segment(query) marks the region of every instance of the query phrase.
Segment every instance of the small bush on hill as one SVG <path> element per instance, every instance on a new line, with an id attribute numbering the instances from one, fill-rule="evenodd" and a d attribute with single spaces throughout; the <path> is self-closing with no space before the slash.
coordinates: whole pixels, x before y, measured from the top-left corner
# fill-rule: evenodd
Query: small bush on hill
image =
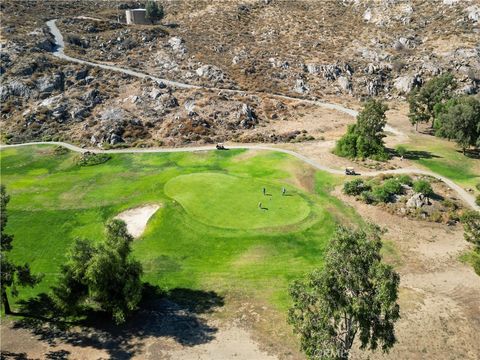
<path id="1" fill-rule="evenodd" d="M 367 204 L 373 204 L 377 203 L 377 200 L 375 196 L 372 191 L 365 191 L 361 193 L 361 200 Z"/>
<path id="2" fill-rule="evenodd" d="M 98 154 L 90 152 L 86 152 L 82 154 L 81 154 L 77 161 L 77 165 L 82 166 L 91 166 L 101 164 L 111 159 L 111 156 L 107 154 Z"/>
<path id="3" fill-rule="evenodd" d="M 366 184 L 365 183 L 362 179 L 356 179 L 345 183 L 343 188 L 343 192 L 348 195 L 360 195 L 362 192 L 370 190 L 370 186 Z"/>
<path id="4" fill-rule="evenodd" d="M 58 156 L 60 156 L 68 153 L 69 151 L 68 149 L 62 146 L 56 146 L 54 150 L 54 154 Z"/>
<path id="5" fill-rule="evenodd" d="M 381 185 L 376 186 L 373 190 L 373 194 L 377 201 L 385 203 L 390 202 L 393 200 L 394 195 L 401 194 L 403 190 L 402 185 L 396 178 L 388 179 Z"/>
<path id="6" fill-rule="evenodd" d="M 412 178 L 408 175 L 401 175 L 397 177 L 397 179 L 401 184 L 409 186 L 412 186 L 413 182 Z"/>
<path id="7" fill-rule="evenodd" d="M 429 197 L 433 195 L 434 193 L 432 188 L 429 182 L 425 180 L 418 180 L 413 183 L 413 188 L 415 192 L 420 193 L 421 193 L 427 197 Z"/>
<path id="8" fill-rule="evenodd" d="M 398 147 L 397 145 L 396 151 L 399 156 L 404 157 L 406 156 L 408 152 L 406 148 L 404 146 L 400 145 Z"/>

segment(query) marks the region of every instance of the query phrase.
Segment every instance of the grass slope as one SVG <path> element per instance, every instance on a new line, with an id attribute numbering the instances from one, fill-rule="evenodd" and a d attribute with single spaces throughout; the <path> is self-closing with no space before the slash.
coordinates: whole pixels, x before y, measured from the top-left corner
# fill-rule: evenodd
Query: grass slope
<path id="1" fill-rule="evenodd" d="M 462 186 L 474 188 L 476 184 L 480 183 L 480 160 L 465 156 L 456 146 L 454 142 L 450 142 L 442 139 L 433 137 L 430 138 L 424 137 L 414 137 L 411 144 L 405 145 L 408 150 L 420 151 L 425 152 L 429 155 L 419 157 L 416 162 L 432 171 L 449 178 Z"/>
<path id="2" fill-rule="evenodd" d="M 144 280 L 168 288 L 183 287 L 241 294 L 266 301 L 284 309 L 288 303 L 286 287 L 290 281 L 315 267 L 321 266 L 324 249 L 338 221 L 359 222 L 357 214 L 329 194 L 329 189 L 340 181 L 321 171 L 313 174 L 314 189 L 309 190 L 298 187 L 300 177 L 305 176 L 306 165 L 285 154 L 270 152 L 249 152 L 241 151 L 157 154 L 116 154 L 106 163 L 88 167 L 80 167 L 74 163 L 76 154 L 55 155 L 51 146 L 29 147 L 5 149 L 0 152 L 2 180 L 11 196 L 7 232 L 14 234 L 14 249 L 10 255 L 16 260 L 30 262 L 34 271 L 45 273 L 45 279 L 34 289 L 22 289 L 21 296 L 25 298 L 41 292 L 47 292 L 57 280 L 66 251 L 77 236 L 99 240 L 104 237 L 104 223 L 125 209 L 148 203 L 160 203 L 164 206 L 151 218 L 145 232 L 134 244 L 134 254 L 143 264 L 145 272 Z M 262 200 L 270 210 L 264 212 L 256 206 Z M 281 189 L 284 185 L 291 196 L 281 197 Z M 262 196 L 263 185 L 272 196 Z"/>

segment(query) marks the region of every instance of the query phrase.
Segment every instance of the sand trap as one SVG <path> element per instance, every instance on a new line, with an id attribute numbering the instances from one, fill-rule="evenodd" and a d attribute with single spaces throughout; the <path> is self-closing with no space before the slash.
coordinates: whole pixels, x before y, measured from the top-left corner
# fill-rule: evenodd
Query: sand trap
<path id="1" fill-rule="evenodd" d="M 148 221 L 153 214 L 161 207 L 156 204 L 152 204 L 127 210 L 121 213 L 114 218 L 119 219 L 124 221 L 126 223 L 128 232 L 135 238 L 141 236 L 145 229 Z"/>

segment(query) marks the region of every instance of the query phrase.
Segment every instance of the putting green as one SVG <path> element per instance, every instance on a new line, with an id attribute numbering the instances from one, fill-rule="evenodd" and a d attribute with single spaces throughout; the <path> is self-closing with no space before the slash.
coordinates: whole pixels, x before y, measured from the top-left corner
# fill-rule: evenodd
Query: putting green
<path id="1" fill-rule="evenodd" d="M 297 192 L 287 187 L 287 196 L 282 196 L 282 186 L 259 181 L 251 177 L 245 178 L 217 173 L 206 172 L 178 176 L 165 183 L 165 193 L 180 203 L 189 215 L 206 224 L 217 227 L 235 229 L 250 229 L 269 228 L 296 224 L 306 218 L 310 212 L 310 207 L 306 200 Z M 261 190 L 266 187 L 266 196 Z M 258 208 L 260 201 L 263 209 Z"/>

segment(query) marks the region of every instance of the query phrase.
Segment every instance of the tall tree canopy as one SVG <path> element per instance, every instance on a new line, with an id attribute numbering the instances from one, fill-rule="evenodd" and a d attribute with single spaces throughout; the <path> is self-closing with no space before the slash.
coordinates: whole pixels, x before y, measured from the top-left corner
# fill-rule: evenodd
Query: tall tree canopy
<path id="1" fill-rule="evenodd" d="M 38 283 L 41 279 L 41 276 L 36 276 L 31 273 L 29 264 L 18 265 L 9 259 L 7 254 L 12 248 L 13 236 L 5 233 L 5 228 L 7 224 L 7 205 L 10 200 L 4 185 L 0 185 L 0 232 L 1 246 L 0 250 L 1 282 L 1 291 L 0 298 L 6 314 L 11 314 L 12 312 L 8 298 L 7 289 L 10 289 L 10 293 L 14 296 L 18 295 L 18 290 L 17 286 L 28 286 L 32 287 Z"/>
<path id="2" fill-rule="evenodd" d="M 444 137 L 456 141 L 465 154 L 466 149 L 473 146 L 480 147 L 480 100 L 472 96 L 462 96 L 451 99 L 444 104 L 437 106 L 435 110 L 436 114 L 435 125 L 436 135 Z"/>
<path id="3" fill-rule="evenodd" d="M 357 117 L 357 123 L 348 127 L 347 132 L 336 144 L 335 153 L 340 156 L 354 158 L 366 158 L 370 157 L 382 160 L 388 158 L 384 146 L 383 140 L 384 136 L 383 130 L 386 124 L 386 112 L 389 108 L 380 101 L 371 100 L 366 102 L 363 109 Z"/>
<path id="4" fill-rule="evenodd" d="M 322 270 L 315 270 L 304 279 L 295 281 L 289 290 L 294 303 L 289 312 L 289 321 L 300 336 L 302 349 L 309 359 L 347 359 L 355 338 L 358 334 L 362 350 L 366 348 L 374 350 L 380 345 L 383 351 L 388 351 L 396 342 L 394 324 L 399 317 L 398 293 L 399 277 L 392 267 L 383 263 L 380 256 L 381 242 L 381 230 L 377 227 L 371 224 L 367 229 L 353 230 L 343 227 L 339 227 L 329 245 L 325 259 L 325 264 Z"/>
<path id="5" fill-rule="evenodd" d="M 433 121 L 435 113 L 435 106 L 446 101 L 452 97 L 453 91 L 456 87 L 456 83 L 454 78 L 450 73 L 446 73 L 431 79 L 422 87 L 411 92 L 408 98 L 409 106 L 409 116 L 410 122 L 418 128 L 418 124 L 422 122 L 429 123 L 427 122 Z"/>
<path id="6" fill-rule="evenodd" d="M 94 302 L 103 310 L 111 314 L 116 323 L 124 322 L 129 313 L 136 308 L 141 299 L 142 285 L 140 278 L 142 274 L 141 264 L 130 256 L 132 238 L 127 232 L 125 223 L 119 220 L 113 220 L 106 225 L 107 237 L 105 242 L 95 246 L 88 240 L 76 240 L 68 256 L 68 261 L 62 268 L 62 277 L 59 284 L 54 290 L 57 302 L 66 313 L 76 313 L 84 304 Z"/>

